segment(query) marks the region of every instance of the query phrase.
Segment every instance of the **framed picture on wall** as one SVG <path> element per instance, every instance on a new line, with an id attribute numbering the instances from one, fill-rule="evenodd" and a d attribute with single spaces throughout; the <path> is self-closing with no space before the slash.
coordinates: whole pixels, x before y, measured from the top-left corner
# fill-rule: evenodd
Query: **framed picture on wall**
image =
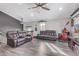
<path id="1" fill-rule="evenodd" d="M 37 27 L 35 27 L 35 31 L 37 31 Z"/>
<path id="2" fill-rule="evenodd" d="M 37 25 L 35 25 L 35 31 L 37 31 Z"/>
<path id="3" fill-rule="evenodd" d="M 74 25 L 74 19 L 71 19 L 71 27 L 75 26 Z"/>

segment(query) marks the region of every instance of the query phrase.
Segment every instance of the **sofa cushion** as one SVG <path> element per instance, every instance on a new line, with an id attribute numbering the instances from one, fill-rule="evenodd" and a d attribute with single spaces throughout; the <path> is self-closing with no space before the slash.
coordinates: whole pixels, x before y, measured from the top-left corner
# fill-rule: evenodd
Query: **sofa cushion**
<path id="1" fill-rule="evenodd" d="M 7 35 L 10 37 L 8 38 L 13 38 L 14 37 L 13 34 Z"/>
<path id="2" fill-rule="evenodd" d="M 18 40 L 16 41 L 20 42 L 26 39 L 24 38 L 18 38 Z"/>

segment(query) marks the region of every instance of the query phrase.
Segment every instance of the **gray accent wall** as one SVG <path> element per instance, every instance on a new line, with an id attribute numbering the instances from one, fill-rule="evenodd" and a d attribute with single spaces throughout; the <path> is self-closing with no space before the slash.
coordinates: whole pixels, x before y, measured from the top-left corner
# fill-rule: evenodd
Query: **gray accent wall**
<path id="1" fill-rule="evenodd" d="M 8 15 L 0 11 L 0 32 L 2 32 L 6 33 L 8 31 L 20 30 L 21 28 L 20 23 L 21 22 Z"/>

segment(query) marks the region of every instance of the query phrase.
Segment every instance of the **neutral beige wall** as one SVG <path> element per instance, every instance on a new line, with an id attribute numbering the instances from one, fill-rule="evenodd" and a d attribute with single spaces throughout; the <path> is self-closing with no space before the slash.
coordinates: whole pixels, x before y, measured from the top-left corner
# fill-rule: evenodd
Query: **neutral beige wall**
<path id="1" fill-rule="evenodd" d="M 64 28 L 66 23 L 68 20 L 69 19 L 60 19 L 62 20 L 58 19 L 60 20 L 51 20 L 47 22 L 46 23 L 46 30 L 56 30 L 58 34 L 59 33 L 60 33 L 63 28 Z M 35 21 L 36 22 L 24 22 L 24 30 L 26 30 L 25 26 L 32 26 L 33 31 L 34 31 L 34 36 L 35 34 L 36 36 L 38 32 L 39 34 L 40 28 L 39 23 Z M 35 30 L 35 24 L 37 24 L 38 31 L 36 33 L 34 30 Z M 70 25 L 66 26 L 68 29 L 69 26 Z"/>
<path id="2" fill-rule="evenodd" d="M 35 32 L 33 32 L 35 37 L 37 34 L 37 32 L 38 34 L 40 30 L 39 23 L 37 22 L 24 22 L 24 30 L 27 31 L 26 26 L 32 26 L 32 30 Z M 37 30 L 39 31 L 35 31 L 35 25 L 37 25 Z"/>

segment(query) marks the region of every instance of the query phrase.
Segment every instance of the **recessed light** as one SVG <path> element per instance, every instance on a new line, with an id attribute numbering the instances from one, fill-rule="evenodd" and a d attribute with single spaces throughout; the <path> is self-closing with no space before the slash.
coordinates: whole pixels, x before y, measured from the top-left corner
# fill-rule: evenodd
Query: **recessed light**
<path id="1" fill-rule="evenodd" d="M 32 13 L 29 15 L 33 17 L 34 15 L 34 13 Z"/>
<path id="2" fill-rule="evenodd" d="M 63 8 L 60 7 L 59 10 L 61 11 Z"/>

